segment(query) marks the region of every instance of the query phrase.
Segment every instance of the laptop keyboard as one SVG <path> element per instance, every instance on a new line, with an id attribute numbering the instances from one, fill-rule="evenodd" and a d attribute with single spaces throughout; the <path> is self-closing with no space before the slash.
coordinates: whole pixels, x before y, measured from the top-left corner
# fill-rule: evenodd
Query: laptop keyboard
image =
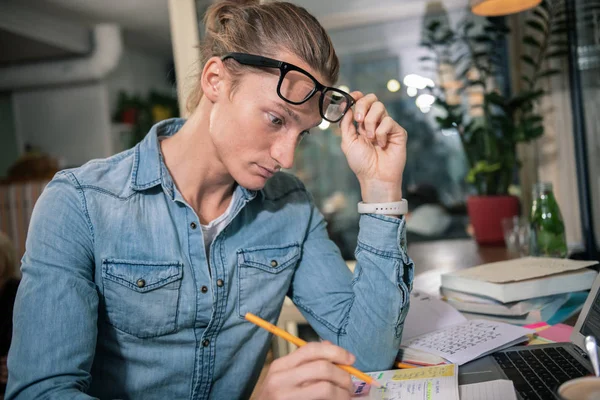
<path id="1" fill-rule="evenodd" d="M 509 379 L 513 381 L 516 390 L 524 400 L 540 400 L 555 399 L 554 394 L 559 385 L 568 380 L 590 374 L 591 373 L 563 348 L 547 348 L 501 352 L 492 354 Z"/>
<path id="2" fill-rule="evenodd" d="M 525 400 L 533 399 L 538 400 L 554 399 L 557 388 L 564 382 L 590 374 L 590 372 L 562 347 L 541 348 L 543 349 L 510 351 L 493 354 L 494 358 L 506 375 L 515 384 L 515 389 L 521 396 Z"/>

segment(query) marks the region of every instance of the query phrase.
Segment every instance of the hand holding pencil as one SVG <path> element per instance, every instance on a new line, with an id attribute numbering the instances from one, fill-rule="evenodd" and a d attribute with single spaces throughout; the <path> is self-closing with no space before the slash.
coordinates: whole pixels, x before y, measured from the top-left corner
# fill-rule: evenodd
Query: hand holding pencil
<path id="1" fill-rule="evenodd" d="M 277 399 L 282 397 L 294 399 L 349 399 L 353 390 L 353 386 L 349 373 L 377 387 L 379 383 L 367 375 L 350 366 L 355 362 L 355 357 L 345 350 L 328 342 L 314 342 L 308 343 L 269 323 L 252 314 L 248 313 L 245 319 L 301 347 L 292 353 L 273 362 L 262 385 L 260 399 Z"/>

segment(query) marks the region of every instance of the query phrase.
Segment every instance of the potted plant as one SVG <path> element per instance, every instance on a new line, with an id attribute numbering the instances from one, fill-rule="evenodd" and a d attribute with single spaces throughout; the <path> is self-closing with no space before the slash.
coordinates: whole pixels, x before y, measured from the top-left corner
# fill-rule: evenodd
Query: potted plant
<path id="1" fill-rule="evenodd" d="M 564 12 L 560 5 L 544 1 L 527 15 L 522 41 L 527 54 L 521 56 L 523 90 L 509 95 L 500 89 L 501 73 L 505 61 L 498 50 L 510 32 L 501 18 L 485 18 L 469 15 L 454 29 L 442 20 L 434 20 L 425 27 L 422 45 L 428 49 L 430 54 L 421 58 L 422 62 L 434 67 L 439 77 L 439 85 L 430 89 L 435 98 L 434 107 L 442 113 L 435 118 L 441 129 L 457 129 L 470 169 L 465 179 L 474 186 L 476 194 L 467 198 L 467 207 L 477 242 L 481 244 L 503 244 L 501 219 L 519 214 L 519 200 L 507 192 L 520 165 L 517 156 L 517 144 L 534 140 L 543 134 L 543 118 L 536 103 L 548 92 L 540 86 L 543 80 L 561 72 L 556 69 L 547 68 L 548 60 L 567 55 L 567 42 L 559 39 L 557 34 L 564 33 Z"/>

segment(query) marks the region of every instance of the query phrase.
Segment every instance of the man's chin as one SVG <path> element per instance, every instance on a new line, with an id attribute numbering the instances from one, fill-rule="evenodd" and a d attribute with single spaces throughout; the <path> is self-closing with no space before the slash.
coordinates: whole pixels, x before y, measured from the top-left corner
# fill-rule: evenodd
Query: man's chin
<path id="1" fill-rule="evenodd" d="M 238 184 L 245 188 L 249 190 L 258 191 L 263 189 L 267 182 L 269 178 L 264 177 L 255 175 L 251 177 L 246 177 L 246 179 L 241 179 L 237 181 Z"/>

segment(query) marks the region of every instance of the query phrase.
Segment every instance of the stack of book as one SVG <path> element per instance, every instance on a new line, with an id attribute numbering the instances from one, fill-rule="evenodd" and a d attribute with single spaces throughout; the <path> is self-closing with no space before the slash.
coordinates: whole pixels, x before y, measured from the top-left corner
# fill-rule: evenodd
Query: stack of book
<path id="1" fill-rule="evenodd" d="M 597 261 L 581 261 L 565 259 L 530 257 L 486 264 L 442 275 L 441 296 L 445 300 L 469 319 L 489 319 L 519 325 L 526 325 L 538 322 L 546 322 L 550 324 L 560 323 L 579 311 L 583 305 L 587 295 L 586 291 L 590 289 L 597 274 L 596 270 L 588 267 L 597 265 Z"/>

